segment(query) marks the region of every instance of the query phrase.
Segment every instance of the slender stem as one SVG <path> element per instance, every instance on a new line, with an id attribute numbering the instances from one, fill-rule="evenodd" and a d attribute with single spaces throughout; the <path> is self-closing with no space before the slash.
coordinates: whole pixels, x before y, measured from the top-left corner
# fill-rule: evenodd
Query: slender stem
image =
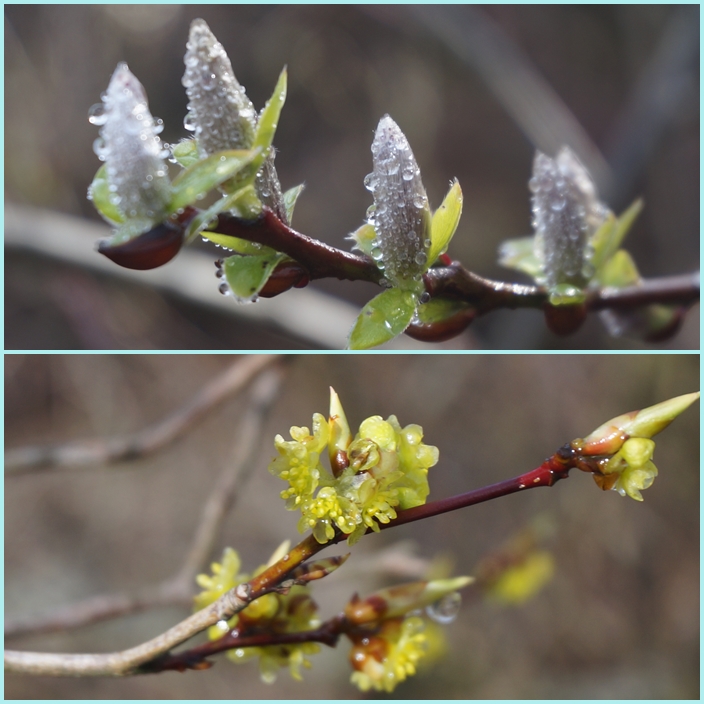
<path id="1" fill-rule="evenodd" d="M 216 640 L 207 642 L 176 654 L 167 654 L 143 666 L 140 671 L 146 673 L 153 673 L 167 670 L 206 669 L 211 664 L 204 662 L 206 658 L 219 653 L 238 648 L 284 645 L 295 645 L 316 642 L 332 647 L 336 645 L 340 636 L 349 630 L 350 625 L 343 615 L 339 615 L 327 621 L 315 629 L 290 633 L 259 633 L 248 635 L 240 635 L 236 629 Z"/>

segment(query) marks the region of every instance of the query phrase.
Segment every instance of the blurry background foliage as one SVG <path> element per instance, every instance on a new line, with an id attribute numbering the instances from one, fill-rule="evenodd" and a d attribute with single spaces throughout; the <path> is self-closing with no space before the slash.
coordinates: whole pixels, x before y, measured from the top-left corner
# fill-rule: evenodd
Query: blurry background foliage
<path id="1" fill-rule="evenodd" d="M 312 587 L 324 619 L 336 613 L 356 590 L 363 595 L 398 580 L 372 570 L 374 554 L 403 540 L 412 540 L 423 559 L 450 553 L 456 574 L 473 574 L 478 561 L 543 514 L 556 526 L 548 547 L 555 555 L 556 577 L 525 606 L 506 608 L 467 597 L 457 620 L 446 629 L 451 649 L 433 669 L 409 680 L 392 693 L 394 698 L 674 699 L 699 697 L 699 411 L 696 405 L 657 438 L 655 460 L 661 472 L 642 504 L 598 489 L 590 477 L 577 471 L 554 487 L 512 496 L 362 539 L 343 568 Z M 312 356 L 295 358 L 265 429 L 254 473 L 225 524 L 213 558 L 228 544 L 239 551 L 246 571 L 264 562 L 284 538 L 296 539 L 297 513 L 284 511 L 280 481 L 265 469 L 275 454 L 273 438 L 293 425 L 309 425 L 313 412 L 327 413 L 329 384 L 336 388 L 352 425 L 373 414 L 396 414 L 401 424 L 422 424 L 426 442 L 440 447 L 440 462 L 430 472 L 431 500 L 489 484 L 533 468 L 563 443 L 588 432 L 609 418 L 698 388 L 699 360 L 695 355 L 579 356 Z M 5 481 L 5 609 L 12 618 L 39 613 L 98 594 L 127 591 L 164 579 L 180 566 L 205 500 L 228 458 L 245 401 L 238 397 L 227 402 L 179 442 L 151 458 L 112 467 L 19 476 Z M 232 361 L 230 356 L 11 356 L 5 356 L 5 439 L 7 447 L 126 433 L 156 421 L 184 402 Z M 323 647 L 301 685 L 282 672 L 273 687 L 261 683 L 256 665 L 238 667 L 222 658 L 211 671 L 124 678 L 64 679 L 5 676 L 7 698 L 144 699 L 152 698 L 325 699 L 364 698 L 349 682 L 346 643 L 338 653 Z M 187 614 L 171 607 L 64 633 L 12 639 L 12 648 L 80 652 L 123 649 L 155 636 Z M 342 545 L 323 554 L 345 553 Z"/>
<path id="2" fill-rule="evenodd" d="M 603 199 L 619 213 L 637 196 L 643 196 L 647 207 L 626 240 L 644 277 L 689 272 L 699 258 L 699 6 L 434 6 L 47 6 L 5 6 L 5 198 L 99 220 L 84 194 L 99 164 L 91 148 L 98 130 L 87 122 L 87 109 L 99 100 L 118 61 L 125 60 L 147 89 L 152 113 L 166 121 L 162 137 L 169 143 L 185 137 L 186 94 L 180 83 L 189 22 L 203 16 L 226 48 L 237 76 L 258 108 L 267 100 L 284 63 L 289 67 L 289 93 L 275 141 L 279 154 L 276 165 L 285 189 L 305 181 L 307 187 L 296 208 L 295 228 L 335 246 L 349 248 L 345 236 L 360 225 L 371 200 L 361 181 L 371 169 L 370 143 L 379 117 L 388 112 L 407 135 L 420 165 L 431 204 L 437 208 L 451 178 L 458 177 L 465 195 L 464 217 L 449 252 L 470 269 L 488 277 L 516 279 L 495 262 L 501 241 L 530 233 L 529 178 L 535 147 L 551 154 L 572 135 L 587 147 L 572 143 L 598 179 Z M 145 287 L 12 250 L 6 256 L 5 310 L 6 348 L 296 348 L 309 342 L 189 304 Z M 539 311 L 502 311 L 479 321 L 448 347 L 529 348 L 643 347 L 642 343 L 609 339 L 594 315 L 577 336 L 561 340 L 547 331 Z M 369 284 L 323 281 L 314 286 L 362 306 L 378 290 Z M 699 327 L 696 312 L 669 347 L 698 348 Z M 530 87 L 536 78 L 560 97 L 556 103 Z"/>

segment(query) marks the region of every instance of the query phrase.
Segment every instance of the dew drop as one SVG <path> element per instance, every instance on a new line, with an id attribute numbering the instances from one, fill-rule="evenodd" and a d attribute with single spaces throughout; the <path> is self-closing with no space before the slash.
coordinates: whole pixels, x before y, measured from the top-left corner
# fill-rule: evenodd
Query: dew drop
<path id="1" fill-rule="evenodd" d="M 426 607 L 426 614 L 434 621 L 441 624 L 448 624 L 455 620 L 460 609 L 462 599 L 459 592 L 453 592 L 434 603 Z"/>
<path id="2" fill-rule="evenodd" d="M 89 108 L 88 115 L 88 119 L 90 123 L 99 126 L 104 125 L 107 121 L 108 116 L 105 107 L 104 103 L 96 103 Z"/>
<path id="3" fill-rule="evenodd" d="M 185 129 L 193 132 L 196 128 L 195 116 L 189 112 L 184 118 L 183 124 Z"/>

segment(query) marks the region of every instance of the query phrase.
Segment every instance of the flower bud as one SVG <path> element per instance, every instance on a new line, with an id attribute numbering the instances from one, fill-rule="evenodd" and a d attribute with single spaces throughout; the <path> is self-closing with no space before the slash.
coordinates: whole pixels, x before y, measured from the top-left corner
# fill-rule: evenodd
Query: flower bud
<path id="1" fill-rule="evenodd" d="M 369 221 L 375 229 L 376 233 L 372 255 L 385 277 L 392 285 L 402 288 L 415 288 L 427 268 L 430 243 L 431 214 L 426 193 L 421 180 L 420 172 L 406 137 L 394 121 L 387 114 L 379 122 L 372 145 L 373 172 L 365 178 L 365 186 L 373 193 L 374 204 L 369 212 Z"/>
<path id="2" fill-rule="evenodd" d="M 598 199 L 595 187 L 587 170 L 569 148 L 563 147 L 553 159 L 540 152 L 536 154 L 529 186 L 532 193 L 533 226 L 535 231 L 535 254 L 543 266 L 543 281 L 550 289 L 560 285 L 584 288 L 593 274 L 593 268 L 590 263 L 591 255 L 589 240 L 606 218 L 608 210 Z"/>
<path id="3" fill-rule="evenodd" d="M 339 398 L 334 389 L 330 386 L 330 411 L 329 415 L 330 437 L 328 448 L 331 467 L 335 476 L 339 476 L 344 469 L 349 465 L 349 459 L 347 456 L 347 451 L 352 441 L 353 437 L 347 420 Z"/>
<path id="4" fill-rule="evenodd" d="M 90 119 L 93 124 L 101 125 L 100 136 L 94 146 L 95 153 L 105 162 L 111 202 L 124 217 L 125 223 L 119 228 L 125 236 L 119 240 L 126 240 L 149 229 L 165 217 L 171 194 L 170 183 L 164 158 L 167 153 L 162 147 L 160 139 L 161 123 L 153 118 L 149 110 L 144 88 L 128 68 L 126 63 L 122 62 L 117 66 L 103 99 L 103 106 L 99 104 L 92 109 Z"/>
<path id="5" fill-rule="evenodd" d="M 473 577 L 457 577 L 450 579 L 435 580 L 427 582 L 417 582 L 400 585 L 381 590 L 362 600 L 355 598 L 345 607 L 345 615 L 350 622 L 361 625 L 404 615 L 409 612 L 426 607 L 439 601 L 473 582 Z"/>
<path id="6" fill-rule="evenodd" d="M 577 441 L 581 452 L 588 455 L 611 454 L 617 452 L 628 438 L 650 438 L 664 429 L 679 415 L 700 397 L 699 391 L 674 398 L 644 409 L 621 415 L 603 424 L 583 440 Z"/>

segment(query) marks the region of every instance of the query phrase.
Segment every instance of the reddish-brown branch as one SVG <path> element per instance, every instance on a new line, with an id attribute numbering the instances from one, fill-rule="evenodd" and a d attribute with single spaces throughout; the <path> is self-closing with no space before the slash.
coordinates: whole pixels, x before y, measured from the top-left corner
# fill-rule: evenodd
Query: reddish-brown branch
<path id="1" fill-rule="evenodd" d="M 266 295 L 276 295 L 292 285 L 304 285 L 306 274 L 309 279 L 332 278 L 369 281 L 377 284 L 383 275 L 371 258 L 341 250 L 297 232 L 284 224 L 268 209 L 264 208 L 259 219 L 248 221 L 225 214 L 219 216 L 216 231 L 266 245 L 291 257 L 301 266 L 299 272 L 289 263 L 282 269 L 281 276 L 288 284 L 274 285 Z M 425 289 L 433 297 L 445 297 L 463 301 L 473 309 L 475 315 L 483 315 L 494 310 L 523 308 L 542 309 L 548 302 L 549 293 L 540 286 L 493 281 L 468 271 L 460 262 L 444 257 L 441 266 L 431 268 L 424 276 Z M 638 308 L 653 303 L 690 306 L 699 300 L 700 282 L 699 272 L 679 276 L 650 279 L 630 287 L 594 289 L 587 294 L 586 308 L 593 311 L 613 308 L 621 310 Z"/>
<path id="2" fill-rule="evenodd" d="M 149 663 L 139 670 L 144 673 L 154 673 L 169 670 L 184 671 L 188 669 L 205 669 L 211 665 L 205 659 L 216 654 L 237 648 L 289 645 L 317 642 L 331 647 L 335 647 L 341 635 L 349 631 L 350 625 L 343 615 L 338 615 L 324 623 L 316 629 L 291 633 L 261 633 L 240 635 L 236 629 L 217 639 L 175 654 L 168 654 Z"/>
<path id="3" fill-rule="evenodd" d="M 363 255 L 357 255 L 336 248 L 298 232 L 287 226 L 265 207 L 257 220 L 245 220 L 225 214 L 220 215 L 214 230 L 219 233 L 236 237 L 268 246 L 291 257 L 304 267 L 310 279 L 333 278 L 355 280 L 362 280 L 378 283 L 382 277 L 382 273 L 371 259 Z"/>

